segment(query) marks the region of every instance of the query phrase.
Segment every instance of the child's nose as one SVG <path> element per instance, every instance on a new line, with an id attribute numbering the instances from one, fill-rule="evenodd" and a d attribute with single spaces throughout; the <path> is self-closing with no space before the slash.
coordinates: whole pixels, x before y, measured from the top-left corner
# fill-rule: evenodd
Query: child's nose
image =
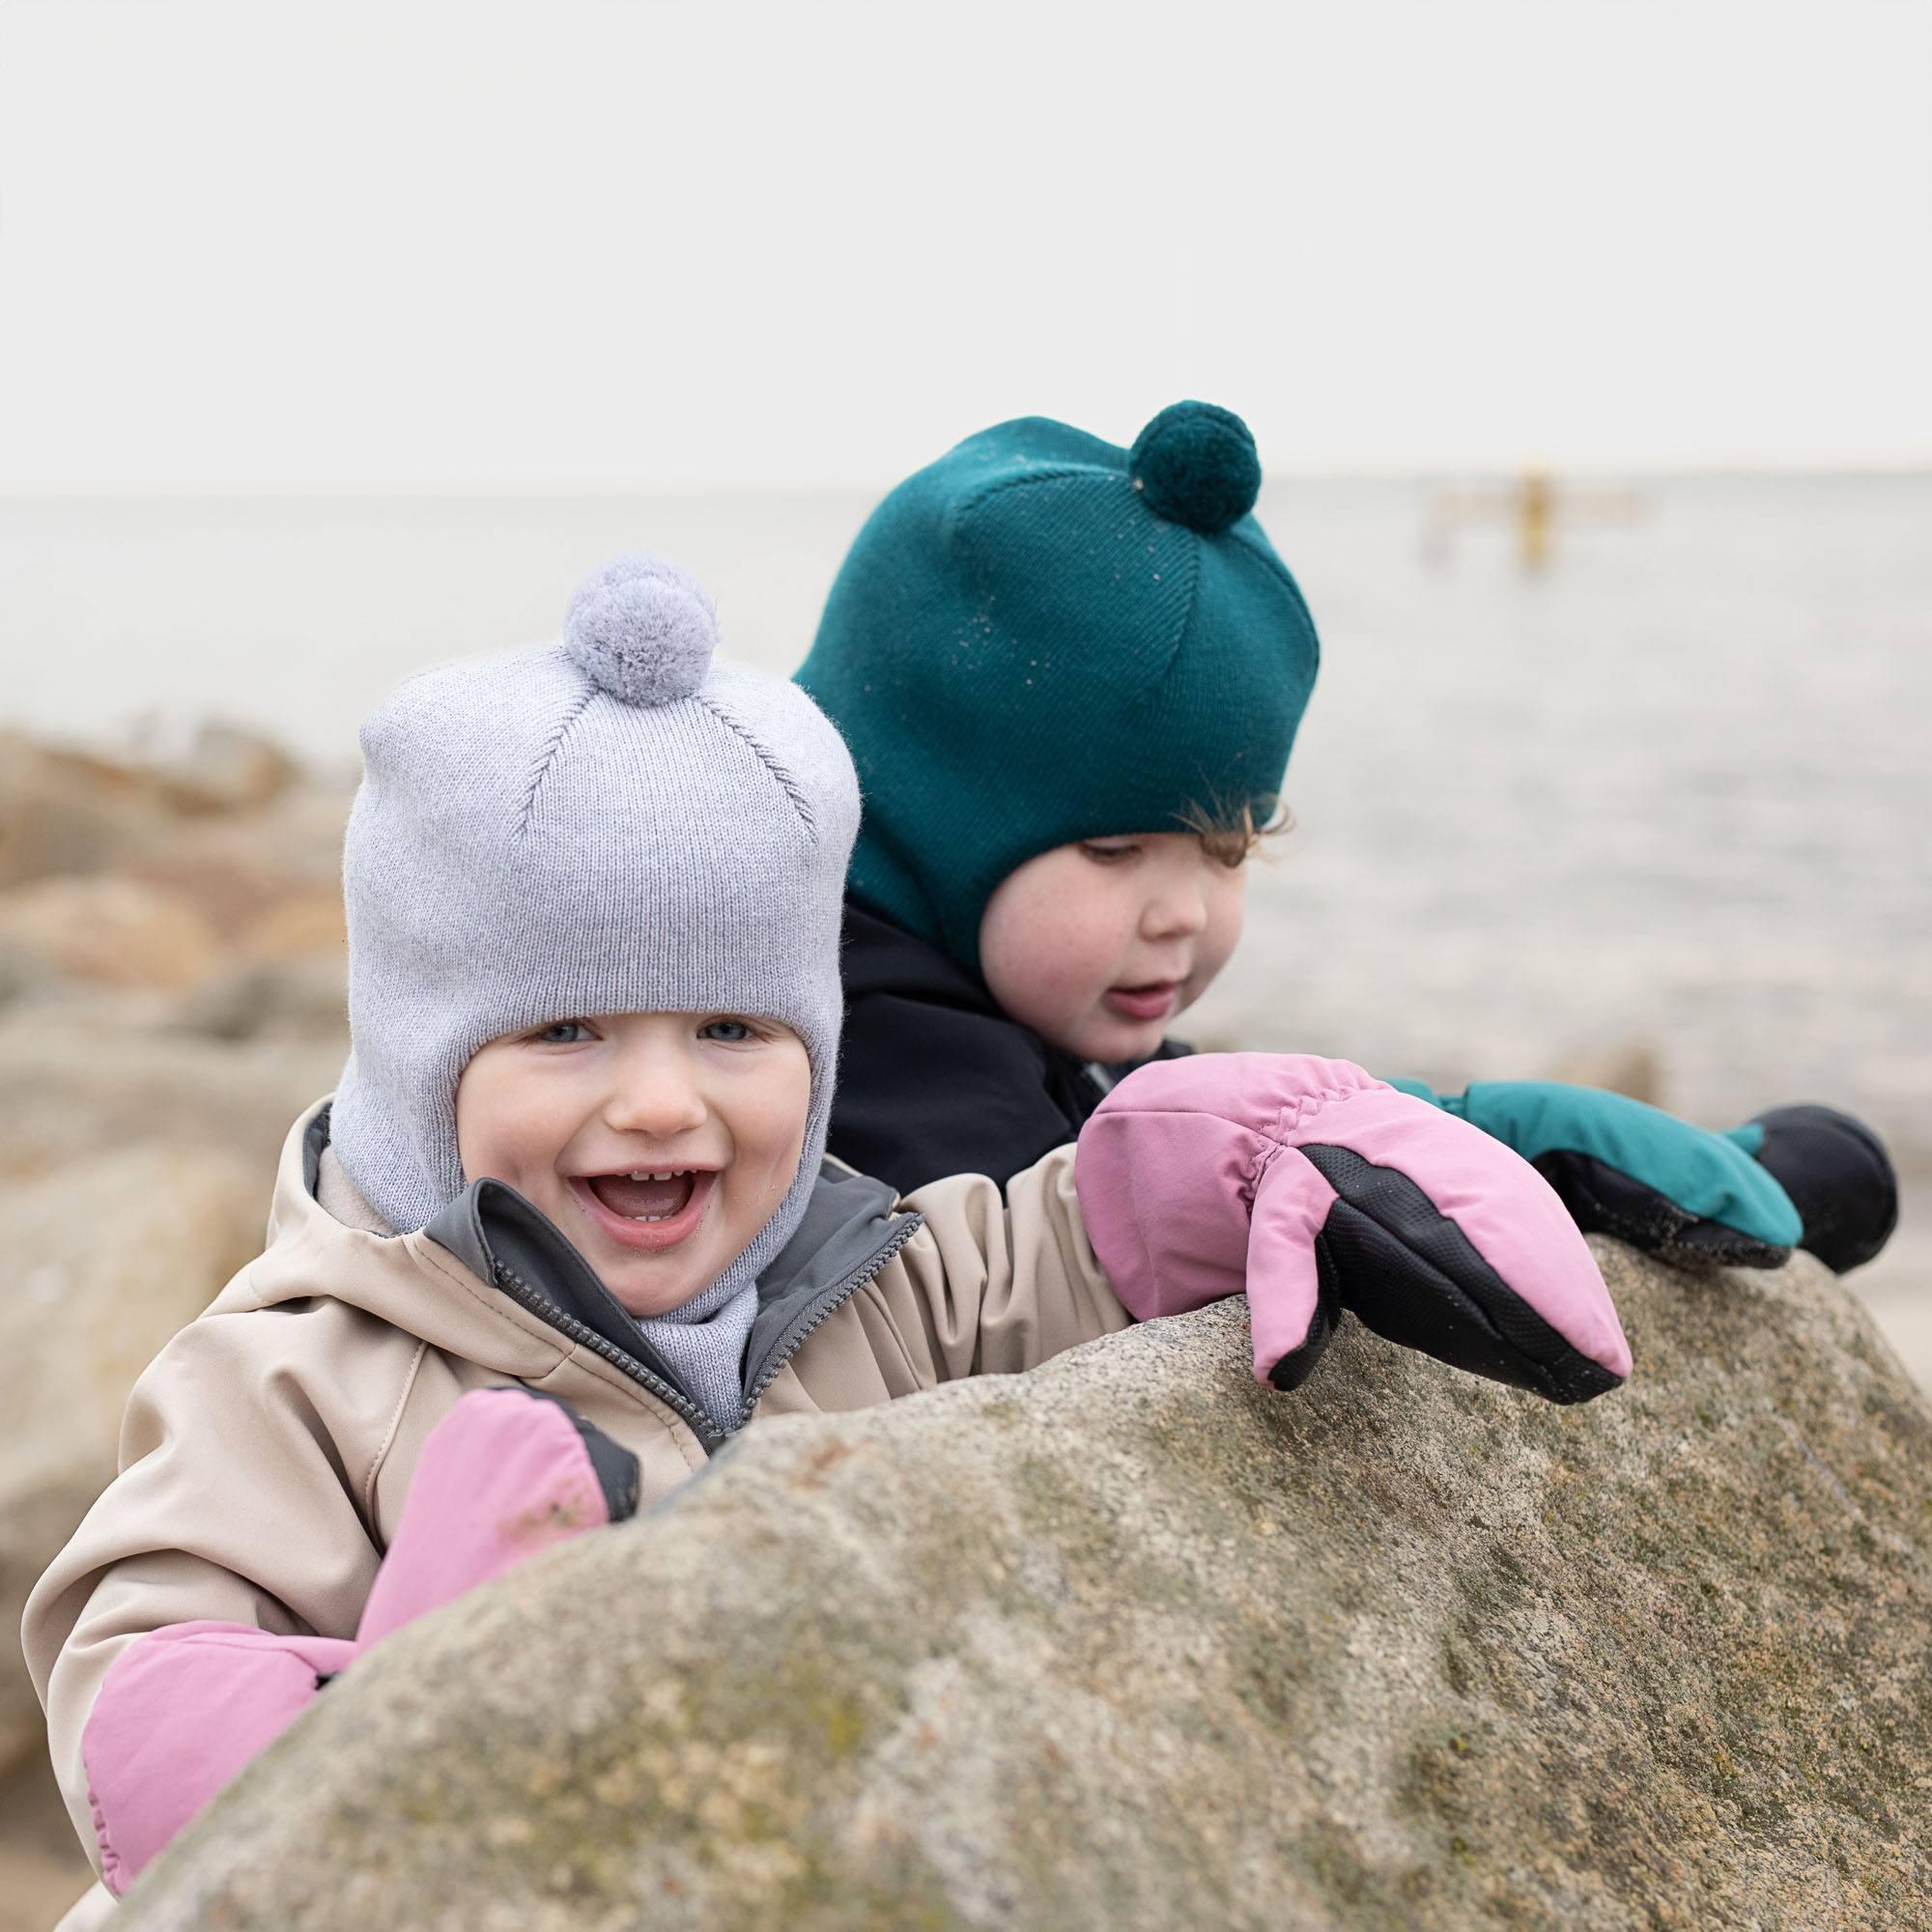
<path id="1" fill-rule="evenodd" d="M 1196 885 L 1177 883 L 1154 897 L 1150 903 L 1143 924 L 1144 937 L 1153 939 L 1193 936 L 1205 929 L 1208 915 L 1205 895 Z"/>
<path id="2" fill-rule="evenodd" d="M 617 1068 L 617 1077 L 605 1102 L 605 1121 L 615 1130 L 666 1139 L 702 1125 L 709 1116 L 701 1090 L 675 1056 L 636 1054 L 624 1057 Z"/>

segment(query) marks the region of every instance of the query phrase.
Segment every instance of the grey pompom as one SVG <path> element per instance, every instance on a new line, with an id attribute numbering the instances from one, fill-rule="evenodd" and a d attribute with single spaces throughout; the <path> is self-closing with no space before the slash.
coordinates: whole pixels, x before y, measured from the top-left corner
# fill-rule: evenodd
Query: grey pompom
<path id="1" fill-rule="evenodd" d="M 641 706 L 666 705 L 696 693 L 706 676 L 718 639 L 715 611 L 703 587 L 674 564 L 646 554 L 617 556 L 595 573 L 576 591 L 566 613 L 562 644 L 571 658 L 601 690 L 626 703 Z"/>

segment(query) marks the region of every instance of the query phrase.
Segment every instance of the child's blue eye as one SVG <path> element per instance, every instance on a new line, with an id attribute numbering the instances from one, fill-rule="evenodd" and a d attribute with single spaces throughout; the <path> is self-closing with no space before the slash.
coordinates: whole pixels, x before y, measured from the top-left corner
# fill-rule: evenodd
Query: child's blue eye
<path id="1" fill-rule="evenodd" d="M 742 1043 L 755 1037 L 753 1030 L 748 1023 L 733 1019 L 722 1019 L 709 1022 L 700 1029 L 700 1037 L 719 1040 L 724 1043 Z"/>
<path id="2" fill-rule="evenodd" d="M 538 1031 L 531 1037 L 539 1043 L 554 1044 L 575 1043 L 581 1038 L 587 1038 L 591 1037 L 589 1029 L 582 1022 L 575 1020 L 555 1023 Z"/>

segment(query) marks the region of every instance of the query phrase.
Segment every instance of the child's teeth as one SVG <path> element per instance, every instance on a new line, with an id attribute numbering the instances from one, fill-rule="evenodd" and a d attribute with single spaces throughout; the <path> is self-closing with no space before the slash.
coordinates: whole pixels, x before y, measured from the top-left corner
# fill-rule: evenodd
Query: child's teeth
<path id="1" fill-rule="evenodd" d="M 691 1208 L 696 1197 L 696 1171 L 684 1169 L 655 1171 L 639 1169 L 592 1179 L 590 1185 L 607 1209 L 634 1222 L 656 1223 L 674 1220 Z M 642 1208 L 654 1203 L 649 1211 L 626 1211 Z"/>

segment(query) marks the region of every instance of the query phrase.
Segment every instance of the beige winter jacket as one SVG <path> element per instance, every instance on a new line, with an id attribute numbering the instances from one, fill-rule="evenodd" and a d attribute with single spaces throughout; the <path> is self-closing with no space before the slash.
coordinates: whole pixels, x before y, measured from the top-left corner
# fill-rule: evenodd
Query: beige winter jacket
<path id="1" fill-rule="evenodd" d="M 34 1591 L 25 1616 L 23 1647 L 46 1711 L 54 1767 L 82 1842 L 94 1843 L 80 1734 L 108 1666 L 136 1635 L 169 1624 L 211 1618 L 290 1634 L 351 1637 L 396 1522 L 425 1436 L 467 1390 L 515 1380 L 559 1397 L 640 1460 L 640 1507 L 674 1488 L 707 1462 L 707 1435 L 607 1341 L 539 1295 L 480 1230 L 389 1236 L 354 1193 L 327 1151 L 326 1103 L 318 1103 L 291 1130 L 276 1181 L 266 1251 L 160 1353 L 136 1385 L 123 1425 L 119 1474 Z M 895 1203 L 884 1184 L 827 1172 L 805 1228 L 759 1284 L 763 1314 L 747 1356 L 761 1363 L 753 1417 L 860 1408 L 973 1374 L 1017 1372 L 1129 1321 L 1102 1277 L 1079 1217 L 1068 1146 L 999 1187 L 981 1177 L 949 1178 Z"/>

